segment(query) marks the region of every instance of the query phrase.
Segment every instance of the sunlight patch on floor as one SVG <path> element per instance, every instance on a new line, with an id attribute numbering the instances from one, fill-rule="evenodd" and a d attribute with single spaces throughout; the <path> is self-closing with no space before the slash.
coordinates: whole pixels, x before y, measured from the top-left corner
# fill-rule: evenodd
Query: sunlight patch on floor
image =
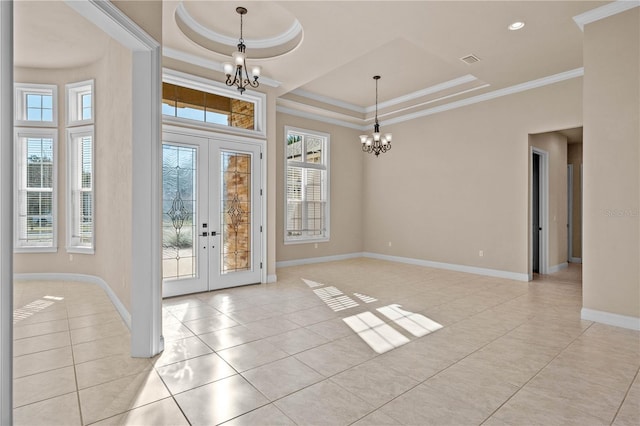
<path id="1" fill-rule="evenodd" d="M 13 320 L 13 324 L 30 317 L 35 314 L 49 307 L 55 303 L 55 301 L 60 301 L 64 299 L 63 297 L 53 296 L 43 296 L 42 298 L 34 301 L 20 308 L 14 310 Z"/>
<path id="2" fill-rule="evenodd" d="M 410 340 L 387 324 L 370 312 L 365 312 L 345 318 L 342 320 L 355 332 L 375 351 L 380 354 L 401 346 L 409 342 Z"/>

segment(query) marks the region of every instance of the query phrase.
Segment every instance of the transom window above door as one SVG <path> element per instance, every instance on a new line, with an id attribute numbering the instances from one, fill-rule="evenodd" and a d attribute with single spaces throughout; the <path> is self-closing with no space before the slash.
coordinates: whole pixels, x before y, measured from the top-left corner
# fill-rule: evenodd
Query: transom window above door
<path id="1" fill-rule="evenodd" d="M 247 91 L 241 95 L 218 82 L 171 70 L 165 70 L 163 75 L 162 104 L 163 121 L 167 124 L 171 124 L 209 130 L 215 130 L 247 136 L 265 136 L 265 126 L 266 116 L 264 107 L 266 98 L 264 94 L 252 91 Z"/>

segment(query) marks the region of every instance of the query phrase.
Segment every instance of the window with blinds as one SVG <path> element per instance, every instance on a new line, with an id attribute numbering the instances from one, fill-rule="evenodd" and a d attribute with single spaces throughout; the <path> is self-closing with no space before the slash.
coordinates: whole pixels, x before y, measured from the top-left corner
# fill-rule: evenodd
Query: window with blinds
<path id="1" fill-rule="evenodd" d="M 95 86 L 94 79 L 66 84 L 67 136 L 66 165 L 67 174 L 66 191 L 66 247 L 68 252 L 94 254 L 95 246 L 95 237 L 94 204 L 95 196 L 94 192 L 95 162 L 94 148 L 95 142 L 95 130 L 93 125 L 95 121 Z"/>
<path id="2" fill-rule="evenodd" d="M 93 125 L 68 129 L 68 139 L 67 160 L 68 164 L 67 201 L 67 252 L 94 252 L 94 146 L 93 142 L 94 136 Z"/>
<path id="3" fill-rule="evenodd" d="M 329 235 L 329 160 L 329 135 L 290 127 L 285 127 L 285 192 L 286 196 L 285 217 L 285 232 L 284 239 L 285 243 L 329 241 Z"/>
<path id="4" fill-rule="evenodd" d="M 15 247 L 17 251 L 24 249 L 33 249 L 56 250 L 56 196 L 55 189 L 57 177 L 56 162 L 56 129 L 18 129 L 16 133 L 15 144 L 16 186 L 15 190 L 16 212 Z"/>

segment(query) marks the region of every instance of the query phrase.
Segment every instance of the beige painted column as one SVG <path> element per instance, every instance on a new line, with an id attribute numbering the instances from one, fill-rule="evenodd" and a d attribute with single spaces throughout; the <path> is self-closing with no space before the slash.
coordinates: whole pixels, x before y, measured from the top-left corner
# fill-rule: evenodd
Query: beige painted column
<path id="1" fill-rule="evenodd" d="M 584 127 L 584 149 L 583 296 L 583 318 L 631 328 L 640 328 L 640 144 L 640 8 L 636 7 L 622 13 L 586 25 L 584 41 L 584 92 L 583 105 Z"/>

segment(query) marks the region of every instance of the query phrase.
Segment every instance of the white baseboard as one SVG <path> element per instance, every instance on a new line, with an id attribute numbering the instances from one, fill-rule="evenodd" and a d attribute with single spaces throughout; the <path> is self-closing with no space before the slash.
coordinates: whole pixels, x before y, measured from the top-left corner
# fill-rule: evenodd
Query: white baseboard
<path id="1" fill-rule="evenodd" d="M 550 274 L 558 272 L 567 268 L 568 268 L 568 262 L 565 262 L 563 263 L 549 267 L 548 272 L 548 274 Z"/>
<path id="2" fill-rule="evenodd" d="M 91 275 L 67 273 L 26 273 L 24 274 L 14 274 L 14 280 L 22 280 L 27 281 L 34 280 L 45 281 L 43 280 L 60 281 L 68 281 L 81 282 L 100 286 L 107 294 L 116 309 L 129 329 L 131 329 L 131 315 L 114 292 L 102 278 Z"/>
<path id="3" fill-rule="evenodd" d="M 530 276 L 526 273 L 519 273 L 483 268 L 461 265 L 430 261 L 426 260 L 387 255 L 368 252 L 357 252 L 348 254 L 311 258 L 299 259 L 288 261 L 275 262 L 277 268 L 335 261 L 364 257 L 410 264 L 448 270 L 509 279 L 528 282 Z"/>
<path id="4" fill-rule="evenodd" d="M 276 262 L 276 267 L 278 268 L 304 265 L 309 264 L 320 263 L 343 260 L 356 258 L 363 257 L 363 253 L 359 252 L 351 253 L 339 255 L 300 259 L 285 261 Z"/>
<path id="5" fill-rule="evenodd" d="M 571 264 L 572 263 L 582 264 L 582 259 L 577 257 L 571 257 L 570 260 Z"/>
<path id="6" fill-rule="evenodd" d="M 272 283 L 277 282 L 277 275 L 275 274 L 271 274 L 273 275 L 267 275 L 267 283 Z"/>
<path id="7" fill-rule="evenodd" d="M 391 261 L 429 267 L 434 268 L 475 274 L 521 281 L 529 282 L 529 277 L 528 273 L 520 273 L 484 268 L 462 265 L 430 261 L 426 260 L 402 257 L 380 254 L 376 253 L 364 252 L 363 255 L 365 257 Z"/>
<path id="8" fill-rule="evenodd" d="M 636 330 L 640 330 L 640 318 L 628 316 L 612 313 L 584 308 L 581 309 L 581 317 L 583 320 L 587 320 L 605 324 L 629 329 Z"/>

